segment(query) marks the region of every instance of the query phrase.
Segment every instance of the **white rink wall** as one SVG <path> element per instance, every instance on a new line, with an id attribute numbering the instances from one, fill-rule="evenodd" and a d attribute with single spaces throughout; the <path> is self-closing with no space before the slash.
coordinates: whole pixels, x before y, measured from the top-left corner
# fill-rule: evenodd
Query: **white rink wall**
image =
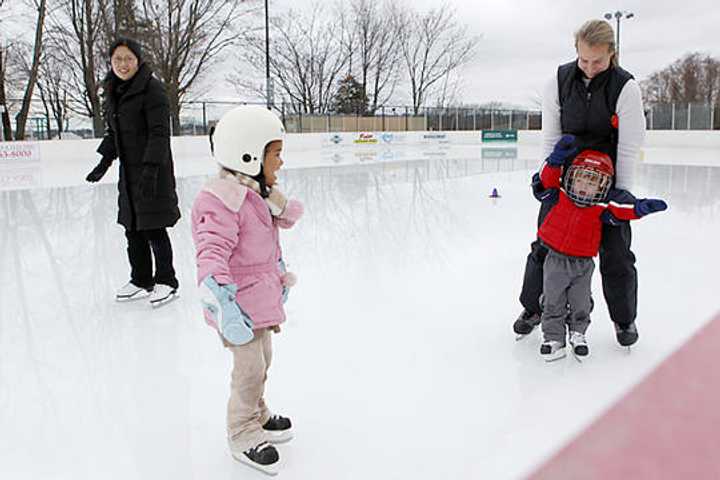
<path id="1" fill-rule="evenodd" d="M 452 156 L 458 158 L 479 158 L 489 150 L 495 150 L 512 158 L 531 159 L 540 157 L 541 131 L 518 131 L 518 142 L 481 142 L 482 131 L 356 132 L 287 134 L 284 157 L 287 169 L 405 159 L 410 160 L 435 155 Z M 84 178 L 100 158 L 96 151 L 100 139 L 83 140 L 61 140 L 34 142 L 0 142 L 0 190 L 80 185 L 84 184 Z M 647 132 L 646 143 L 640 160 L 645 163 L 720 166 L 720 131 L 664 131 L 655 130 Z M 182 177 L 211 174 L 217 169 L 211 155 L 207 136 L 172 137 L 172 145 L 176 175 Z M 117 168 L 113 167 L 103 179 L 103 183 L 117 182 Z"/>

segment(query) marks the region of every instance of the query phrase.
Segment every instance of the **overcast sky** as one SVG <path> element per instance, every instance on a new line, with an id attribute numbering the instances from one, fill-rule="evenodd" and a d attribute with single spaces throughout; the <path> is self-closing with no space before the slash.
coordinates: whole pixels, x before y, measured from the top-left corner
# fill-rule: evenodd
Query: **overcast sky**
<path id="1" fill-rule="evenodd" d="M 624 0 L 445 0 L 449 6 L 456 9 L 460 21 L 467 24 L 472 34 L 482 36 L 474 62 L 463 69 L 462 101 L 467 104 L 497 101 L 532 106 L 538 98 L 543 85 L 554 73 L 558 64 L 575 59 L 573 33 L 585 20 L 602 17 L 604 13 L 621 9 L 633 12 L 635 17 L 621 22 L 621 64 L 641 80 L 688 52 L 700 51 L 720 58 L 720 9 L 718 0 Z M 208 98 L 237 97 L 224 81 L 225 73 L 216 72 L 206 78 L 213 86 L 202 96 Z M 271 15 L 277 15 L 290 8 L 299 9 L 310 5 L 314 0 L 271 0 Z M 440 1 L 426 0 L 406 0 L 418 10 L 424 10 L 441 5 Z M 11 29 L 15 22 L 4 22 L 3 28 Z M 10 5 L 21 0 L 9 0 Z"/>
<path id="2" fill-rule="evenodd" d="M 620 9 L 633 12 L 635 17 L 621 22 L 621 64 L 640 80 L 664 67 L 684 54 L 693 51 L 705 52 L 720 58 L 720 3 L 716 0 L 624 0 L 446 0 L 447 4 L 456 9 L 462 22 L 468 25 L 473 34 L 482 35 L 477 56 L 474 62 L 463 70 L 463 103 L 478 103 L 496 100 L 528 105 L 538 96 L 543 84 L 554 74 L 557 65 L 575 59 L 573 33 L 585 20 L 602 17 L 604 13 Z M 313 3 L 311 0 L 275 0 L 273 8 L 281 9 Z M 432 8 L 442 2 L 429 0 L 412 0 L 418 10 Z"/>

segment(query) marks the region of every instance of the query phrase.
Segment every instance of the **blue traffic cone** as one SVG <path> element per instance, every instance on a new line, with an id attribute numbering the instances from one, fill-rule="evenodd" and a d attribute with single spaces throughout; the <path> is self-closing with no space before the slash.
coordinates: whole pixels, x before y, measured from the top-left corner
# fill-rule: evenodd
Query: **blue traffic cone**
<path id="1" fill-rule="evenodd" d="M 489 198 L 500 198 L 501 196 L 498 192 L 497 188 L 493 188 L 491 193 L 489 196 Z"/>

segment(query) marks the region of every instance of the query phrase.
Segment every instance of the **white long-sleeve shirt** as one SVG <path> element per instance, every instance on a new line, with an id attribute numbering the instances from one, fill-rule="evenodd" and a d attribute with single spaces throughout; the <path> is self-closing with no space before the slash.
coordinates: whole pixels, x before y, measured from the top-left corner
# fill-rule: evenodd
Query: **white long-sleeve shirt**
<path id="1" fill-rule="evenodd" d="M 616 176 L 616 187 L 632 191 L 635 173 L 635 167 L 639 157 L 640 149 L 644 143 L 646 128 L 642 99 L 639 85 L 634 79 L 630 79 L 624 84 L 617 101 L 617 113 L 619 122 L 617 156 L 615 178 Z M 543 92 L 542 111 L 542 159 L 546 158 L 552 151 L 556 143 L 562 135 L 561 120 L 557 74 L 546 85 Z"/>

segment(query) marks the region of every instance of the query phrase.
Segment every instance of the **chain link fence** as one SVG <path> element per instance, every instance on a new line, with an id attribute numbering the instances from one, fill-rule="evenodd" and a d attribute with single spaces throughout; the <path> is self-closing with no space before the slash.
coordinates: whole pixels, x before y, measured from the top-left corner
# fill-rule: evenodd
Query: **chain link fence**
<path id="1" fill-rule="evenodd" d="M 459 107 L 455 108 L 421 108 L 416 112 L 410 106 L 382 106 L 373 113 L 330 113 L 316 114 L 298 113 L 300 109 L 291 104 L 276 104 L 273 108 L 282 119 L 289 133 L 368 131 L 434 131 L 483 130 L 539 130 L 542 126 L 541 112 L 537 110 Z M 647 128 L 651 130 L 720 130 L 720 105 L 694 104 L 663 104 L 648 106 L 645 112 Z M 249 104 L 245 102 L 192 101 L 182 103 L 180 119 L 180 130 L 172 135 L 205 135 L 224 113 L 235 106 Z M 41 102 L 34 102 L 27 123 L 27 138 L 33 140 L 57 138 L 56 121 L 52 118 L 48 119 Z M 93 134 L 88 119 L 76 116 L 66 119 L 66 131 L 61 133 L 62 138 L 92 138 Z M 17 100 L 8 102 L 9 111 L 16 113 L 20 106 Z"/>

